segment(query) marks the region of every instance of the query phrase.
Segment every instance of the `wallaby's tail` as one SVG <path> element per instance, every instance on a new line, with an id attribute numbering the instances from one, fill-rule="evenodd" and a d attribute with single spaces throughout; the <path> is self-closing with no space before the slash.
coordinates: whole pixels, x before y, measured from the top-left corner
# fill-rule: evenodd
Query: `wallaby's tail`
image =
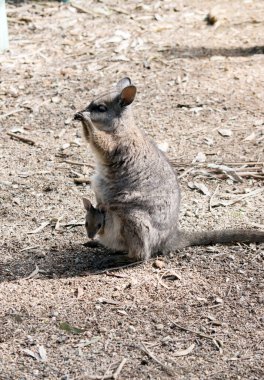
<path id="1" fill-rule="evenodd" d="M 209 245 L 214 244 L 243 243 L 251 243 L 255 242 L 262 243 L 264 242 L 264 231 L 254 230 L 231 229 L 229 230 L 221 230 L 209 231 L 193 232 L 179 231 L 177 246 L 176 248 L 179 249 L 190 246 Z"/>

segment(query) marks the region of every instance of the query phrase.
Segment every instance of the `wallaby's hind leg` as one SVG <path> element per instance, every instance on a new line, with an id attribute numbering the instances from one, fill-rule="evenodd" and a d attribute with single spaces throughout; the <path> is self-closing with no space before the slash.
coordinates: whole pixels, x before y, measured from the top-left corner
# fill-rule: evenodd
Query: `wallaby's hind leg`
<path id="1" fill-rule="evenodd" d="M 146 223 L 142 223 L 139 218 L 129 218 L 125 223 L 122 230 L 122 235 L 125 241 L 128 248 L 128 259 L 135 261 L 144 261 L 148 260 L 151 256 L 151 251 L 149 241 L 150 243 L 150 227 Z"/>
<path id="2" fill-rule="evenodd" d="M 133 261 L 135 262 L 138 261 L 145 261 L 149 259 L 151 255 L 150 251 L 145 247 L 143 242 L 141 246 L 134 246 L 129 249 L 128 258 Z"/>

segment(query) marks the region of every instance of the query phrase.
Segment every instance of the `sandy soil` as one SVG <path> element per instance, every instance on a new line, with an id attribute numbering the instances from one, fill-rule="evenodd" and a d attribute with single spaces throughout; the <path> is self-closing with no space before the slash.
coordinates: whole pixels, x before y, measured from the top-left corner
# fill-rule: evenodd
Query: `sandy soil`
<path id="1" fill-rule="evenodd" d="M 82 137 L 80 125 L 72 122 L 73 114 L 84 107 L 95 94 L 107 88 L 124 76 L 130 76 L 139 90 L 133 110 L 138 124 L 159 143 L 167 143 L 168 155 L 179 172 L 182 191 L 181 225 L 187 229 L 217 228 L 234 226 L 260 228 L 264 226 L 263 214 L 264 48 L 263 1 L 208 1 L 111 1 L 75 1 L 77 8 L 51 1 L 26 2 L 18 5 L 8 4 L 10 51 L 0 55 L 1 207 L 0 297 L 0 380 L 63 379 L 215 379 L 262 379 L 264 375 L 263 357 L 264 349 L 263 245 L 241 245 L 192 248 L 161 259 L 161 268 L 156 268 L 152 261 L 140 266 L 101 273 L 100 259 L 109 253 L 105 250 L 85 248 L 84 212 L 81 200 L 83 196 L 93 197 L 89 183 L 78 185 L 73 180 L 82 176 L 89 178 L 93 171 L 93 157 Z M 209 176 L 212 164 L 225 164 L 241 174 L 241 182 L 220 172 Z M 206 185 L 206 195 L 191 187 L 191 182 Z M 210 27 L 204 20 L 209 11 L 218 21 Z M 25 137 L 31 141 L 21 141 L 18 137 Z"/>

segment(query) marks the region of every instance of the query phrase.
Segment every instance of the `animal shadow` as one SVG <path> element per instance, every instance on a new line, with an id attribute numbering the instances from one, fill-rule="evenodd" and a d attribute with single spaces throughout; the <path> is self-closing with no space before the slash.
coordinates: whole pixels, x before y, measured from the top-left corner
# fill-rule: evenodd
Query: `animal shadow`
<path id="1" fill-rule="evenodd" d="M 216 56 L 231 57 L 242 57 L 251 56 L 257 54 L 264 54 L 264 46 L 254 46 L 246 48 L 239 47 L 235 48 L 217 48 L 197 47 L 177 46 L 170 48 L 162 50 L 163 54 L 166 56 L 173 56 L 176 58 L 187 58 L 191 59 L 200 58 L 204 58 Z"/>
<path id="2" fill-rule="evenodd" d="M 0 282 L 7 282 L 21 279 L 40 278 L 46 279 L 49 278 L 67 278 L 100 273 L 117 266 L 111 263 L 111 259 L 115 254 L 106 249 L 100 245 L 96 246 L 78 245 L 71 244 L 57 250 L 50 250 L 42 256 L 39 256 L 38 252 L 32 250 L 20 257 L 15 257 L 5 263 L 0 264 Z M 122 268 L 122 264 L 118 266 Z"/>

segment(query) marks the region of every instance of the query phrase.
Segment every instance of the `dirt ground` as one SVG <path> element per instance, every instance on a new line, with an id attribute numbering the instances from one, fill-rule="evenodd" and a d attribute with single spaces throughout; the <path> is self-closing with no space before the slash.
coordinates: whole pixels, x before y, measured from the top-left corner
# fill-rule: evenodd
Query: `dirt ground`
<path id="1" fill-rule="evenodd" d="M 63 380 L 82 379 L 260 379 L 264 378 L 264 316 L 263 245 L 240 245 L 191 248 L 160 259 L 158 269 L 153 261 L 134 267 L 111 271 L 100 267 L 100 260 L 109 253 L 103 249 L 91 249 L 83 245 L 87 240 L 84 228 L 83 195 L 93 198 L 89 183 L 75 184 L 76 178 L 89 178 L 93 171 L 93 157 L 82 137 L 80 125 L 72 121 L 73 114 L 87 105 L 95 94 L 109 87 L 124 76 L 130 76 L 138 89 L 134 112 L 138 125 L 164 147 L 179 173 L 182 192 L 181 226 L 187 229 L 237 227 L 264 228 L 263 208 L 264 76 L 264 2 L 247 0 L 125 1 L 75 1 L 74 6 L 56 2 L 34 1 L 7 5 L 11 50 L 0 55 L 1 207 L 0 297 L 0 380 L 59 379 Z M 226 165 L 234 169 L 227 177 L 222 167 L 214 171 L 209 164 Z M 217 19 L 215 24 L 209 26 L 204 19 L 209 12 Z"/>

